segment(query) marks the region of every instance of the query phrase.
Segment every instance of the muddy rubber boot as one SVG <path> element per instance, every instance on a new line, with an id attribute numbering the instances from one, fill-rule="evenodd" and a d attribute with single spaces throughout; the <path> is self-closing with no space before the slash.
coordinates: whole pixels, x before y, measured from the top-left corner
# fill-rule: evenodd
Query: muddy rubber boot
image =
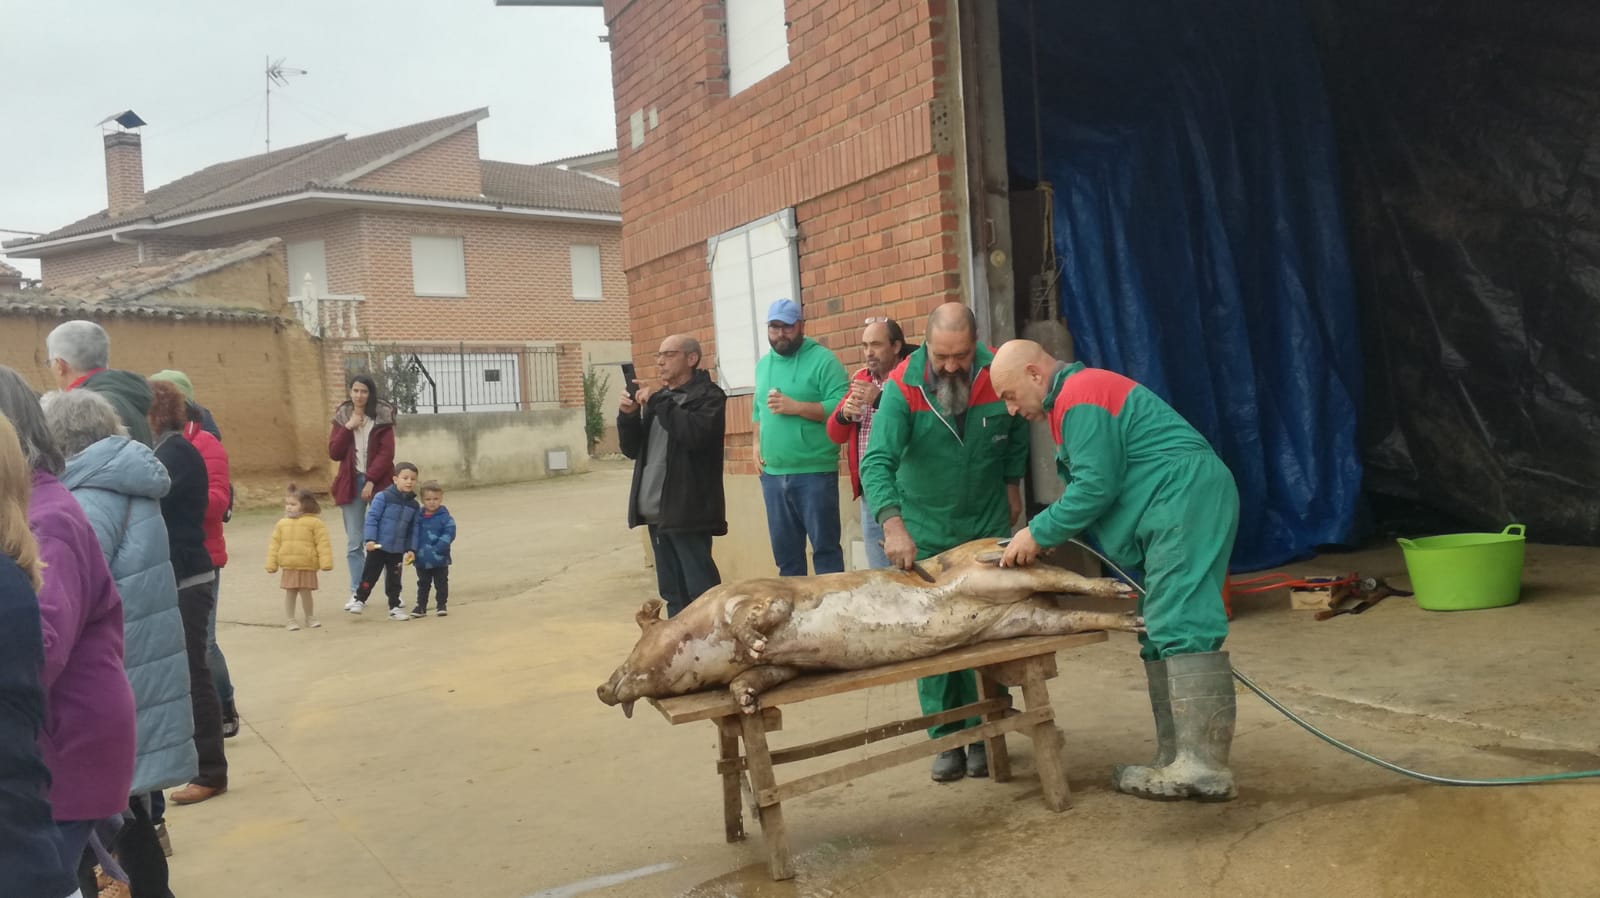
<path id="1" fill-rule="evenodd" d="M 990 776 L 986 743 L 981 741 L 970 744 L 966 749 L 966 775 L 971 778 L 982 778 Z"/>
<path id="2" fill-rule="evenodd" d="M 958 748 L 942 752 L 936 756 L 932 766 L 931 777 L 936 782 L 951 782 L 963 778 L 966 774 L 966 755 L 964 749 Z"/>
<path id="3" fill-rule="evenodd" d="M 1145 767 L 1164 767 L 1172 762 L 1176 751 L 1174 742 L 1173 723 L 1166 661 L 1145 662 L 1148 692 L 1156 729 L 1156 757 Z M 1113 773 L 1113 782 L 1120 782 L 1124 771 L 1137 765 L 1115 765 Z"/>
<path id="4" fill-rule="evenodd" d="M 1236 701 L 1228 652 L 1175 655 L 1164 660 L 1173 753 L 1165 765 L 1120 767 L 1113 778 L 1117 791 L 1152 800 L 1228 801 L 1236 797 L 1233 775 L 1227 765 L 1235 726 Z M 1153 682 L 1151 692 L 1153 703 L 1158 695 Z M 1161 722 L 1159 707 L 1157 713 L 1159 741 Z"/>

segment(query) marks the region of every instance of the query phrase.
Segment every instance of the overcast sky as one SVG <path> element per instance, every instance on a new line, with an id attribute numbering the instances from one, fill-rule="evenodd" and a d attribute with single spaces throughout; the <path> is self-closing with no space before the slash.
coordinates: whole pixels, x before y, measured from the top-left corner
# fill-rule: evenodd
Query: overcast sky
<path id="1" fill-rule="evenodd" d="M 142 130 L 146 188 L 154 188 L 212 163 L 261 153 L 265 139 L 264 62 L 268 56 L 310 73 L 272 92 L 272 145 L 277 148 L 346 132 L 354 136 L 487 105 L 491 116 L 479 125 L 481 153 L 487 158 L 530 163 L 610 148 L 616 143 L 608 47 L 597 39 L 606 30 L 600 9 L 494 7 L 493 0 L 277 0 L 271 3 L 219 3 L 214 0 L 71 0 L 67 2 L 0 0 L 0 227 L 46 232 L 106 207 L 100 119 L 131 108 L 150 124 Z M 30 276 L 39 274 L 35 260 L 7 259 Z M 24 236 L 0 232 L 0 241 Z"/>

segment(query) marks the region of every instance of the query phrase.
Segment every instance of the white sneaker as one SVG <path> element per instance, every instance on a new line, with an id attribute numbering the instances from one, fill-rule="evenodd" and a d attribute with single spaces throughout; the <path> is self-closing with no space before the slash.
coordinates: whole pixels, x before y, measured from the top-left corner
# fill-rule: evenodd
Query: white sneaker
<path id="1" fill-rule="evenodd" d="M 350 613 L 359 615 L 365 610 L 365 603 L 360 601 L 353 601 L 350 604 L 346 606 L 345 610 Z"/>
<path id="2" fill-rule="evenodd" d="M 290 631 L 297 631 L 301 628 L 295 619 L 289 619 L 286 625 L 286 629 Z"/>
<path id="3" fill-rule="evenodd" d="M 391 620 L 402 621 L 407 621 L 411 619 L 410 614 L 400 607 L 391 608 L 388 615 Z"/>
<path id="4" fill-rule="evenodd" d="M 358 603 L 356 598 L 353 595 L 342 609 L 348 612 L 354 611 L 355 607 Z"/>
<path id="5" fill-rule="evenodd" d="M 320 621 L 314 618 L 310 618 L 307 622 L 309 628 L 313 628 L 313 629 L 321 627 Z"/>

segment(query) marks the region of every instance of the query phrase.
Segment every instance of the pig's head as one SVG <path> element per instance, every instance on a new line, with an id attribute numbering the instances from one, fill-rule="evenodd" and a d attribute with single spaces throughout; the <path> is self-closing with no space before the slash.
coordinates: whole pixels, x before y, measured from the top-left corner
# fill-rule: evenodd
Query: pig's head
<path id="1" fill-rule="evenodd" d="M 660 618 L 659 614 L 664 605 L 661 599 L 650 599 L 635 616 L 642 634 L 626 661 L 616 669 L 609 679 L 597 689 L 598 698 L 608 706 L 622 705 L 625 716 L 631 717 L 635 700 L 672 694 L 669 688 L 669 668 L 681 642 L 681 634 L 669 632 L 676 629 Z"/>

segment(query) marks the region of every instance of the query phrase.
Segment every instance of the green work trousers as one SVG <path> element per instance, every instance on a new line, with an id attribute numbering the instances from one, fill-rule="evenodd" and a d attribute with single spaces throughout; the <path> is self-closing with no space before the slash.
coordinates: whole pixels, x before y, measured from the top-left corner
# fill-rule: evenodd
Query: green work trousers
<path id="1" fill-rule="evenodd" d="M 1139 637 L 1143 661 L 1160 661 L 1173 655 L 1219 651 L 1228 633 L 1228 622 L 1223 602 L 1223 590 L 1238 525 L 1238 492 L 1230 472 L 1214 454 L 1196 453 L 1176 460 L 1164 485 L 1157 491 L 1138 525 L 1138 541 L 1143 547 L 1146 594 L 1139 603 L 1139 612 L 1145 617 L 1147 632 Z"/>
<path id="2" fill-rule="evenodd" d="M 969 669 L 919 678 L 917 682 L 917 690 L 922 713 L 928 715 L 976 702 L 979 698 L 975 672 Z M 969 718 L 937 725 L 928 730 L 930 738 L 938 738 L 967 728 L 979 726 L 979 718 Z"/>

